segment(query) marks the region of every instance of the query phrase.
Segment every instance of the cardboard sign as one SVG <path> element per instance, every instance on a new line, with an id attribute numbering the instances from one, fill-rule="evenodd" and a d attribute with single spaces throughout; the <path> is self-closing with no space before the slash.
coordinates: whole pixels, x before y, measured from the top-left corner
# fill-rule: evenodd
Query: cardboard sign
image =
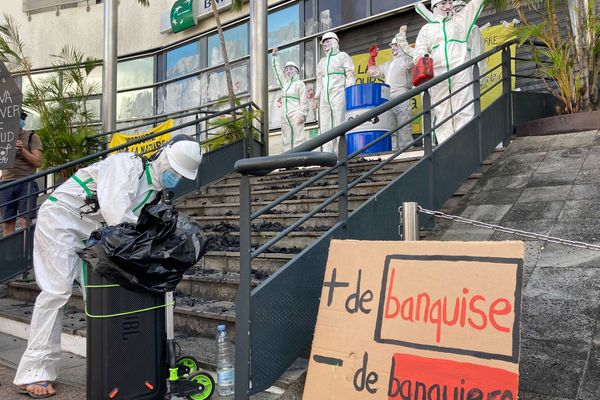
<path id="1" fill-rule="evenodd" d="M 333 240 L 330 248 L 304 395 L 303 399 L 494 400 L 517 400 L 522 266 L 524 247 L 521 242 L 393 242 L 345 241 Z"/>
<path id="2" fill-rule="evenodd" d="M 0 61 L 0 170 L 12 167 L 14 163 L 16 152 L 15 146 L 18 133 L 20 129 L 19 124 L 21 111 L 22 93 L 8 70 L 4 64 Z"/>
<path id="3" fill-rule="evenodd" d="M 148 157 L 155 153 L 159 149 L 167 142 L 171 139 L 171 133 L 167 133 L 127 147 L 117 151 L 120 152 L 132 152 L 144 155 Z M 157 126 L 145 132 L 137 134 L 131 134 L 115 133 L 112 137 L 108 148 L 112 148 L 140 138 L 150 136 L 156 133 L 172 128 L 174 125 L 174 119 L 168 119 L 168 120 Z"/>

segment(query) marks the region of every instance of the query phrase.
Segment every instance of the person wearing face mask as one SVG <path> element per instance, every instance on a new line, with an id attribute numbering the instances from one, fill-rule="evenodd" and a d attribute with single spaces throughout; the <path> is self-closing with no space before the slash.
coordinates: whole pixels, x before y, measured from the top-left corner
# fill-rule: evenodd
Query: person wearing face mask
<path id="1" fill-rule="evenodd" d="M 149 160 L 132 153 L 117 153 L 91 165 L 80 169 L 50 195 L 40 208 L 34 238 L 33 258 L 36 281 L 41 291 L 36 300 L 30 328 L 28 346 L 21 359 L 14 381 L 20 392 L 36 398 L 49 397 L 56 393 L 51 382 L 57 378 L 61 351 L 60 340 L 62 321 L 62 308 L 70 297 L 74 280 L 81 282 L 82 261 L 77 254 L 93 231 L 105 224 L 113 226 L 123 223 L 135 224 L 144 205 L 155 200 L 159 192 L 175 187 L 181 178 L 195 179 L 201 160 L 201 146 L 184 135 L 179 135 L 167 144 Z"/>
<path id="2" fill-rule="evenodd" d="M 368 75 L 375 78 L 385 78 L 385 83 L 390 85 L 390 94 L 392 98 L 399 96 L 412 88 L 412 80 L 411 73 L 413 66 L 412 54 L 404 50 L 409 47 L 406 41 L 406 27 L 405 25 L 400 28 L 399 32 L 392 40 L 390 44 L 392 51 L 393 59 L 379 66 L 372 66 L 368 68 Z M 395 107 L 391 110 L 395 118 L 398 127 L 412 119 L 411 101 L 406 101 Z M 410 122 L 395 133 L 395 147 L 399 148 L 412 141 L 412 131 Z"/>
<path id="3" fill-rule="evenodd" d="M 309 138 L 304 129 L 304 125 L 308 111 L 307 91 L 304 82 L 299 79 L 299 67 L 293 62 L 287 62 L 282 71 L 279 59 L 277 55 L 278 49 L 274 47 L 272 55 L 272 62 L 277 81 L 282 91 L 281 95 L 283 111 L 281 117 L 282 143 L 284 152 L 305 142 Z"/>
<path id="4" fill-rule="evenodd" d="M 7 183 L 35 174 L 37 168 L 42 164 L 42 143 L 38 135 L 34 131 L 25 130 L 25 122 L 28 115 L 24 112 L 22 112 L 19 119 L 20 128 L 15 145 L 16 149 L 15 161 L 13 167 L 8 169 L 2 170 L 0 181 L 0 209 L 2 217 L 0 220 L 4 220 L 3 227 L 3 235 L 7 236 L 15 232 L 16 226 L 17 214 L 21 226 L 26 229 L 26 213 L 29 214 L 30 219 L 34 219 L 36 214 L 35 212 L 37 195 L 39 190 L 36 182 L 34 181 L 19 184 L 3 190 L 2 186 Z"/>
<path id="5" fill-rule="evenodd" d="M 316 85 L 315 100 L 318 101 L 319 115 L 319 125 L 321 134 L 328 131 L 341 124 L 345 118 L 345 88 L 355 84 L 356 78 L 354 71 L 354 65 L 350 56 L 346 53 L 339 50 L 339 40 L 336 34 L 332 32 L 325 33 L 321 40 L 321 44 L 326 56 L 319 61 L 316 73 Z M 338 138 L 323 145 L 323 151 L 333 152 L 337 152 L 337 148 Z"/>
<path id="6" fill-rule="evenodd" d="M 428 22 L 421 28 L 416 41 L 414 55 L 415 63 L 427 53 L 432 57 L 434 68 L 434 76 L 438 76 L 467 62 L 471 57 L 467 40 L 484 6 L 483 0 L 472 0 L 463 9 L 455 14 L 453 10 L 453 2 L 449 0 L 431 0 L 433 15 L 423 13 L 424 6 L 420 4 L 415 5 L 416 11 Z M 433 112 L 433 124 L 436 125 L 448 118 L 446 122 L 434 130 L 435 137 L 438 144 L 442 143 L 474 117 L 473 105 L 466 105 L 473 100 L 473 91 L 472 86 L 468 86 L 472 79 L 471 69 L 466 69 L 443 82 L 431 88 L 431 98 L 432 104 L 440 102 L 446 97 L 453 93 L 452 98 L 434 107 Z M 463 106 L 467 106 L 463 110 L 459 111 Z M 453 118 L 449 117 L 456 112 Z M 465 85 L 467 87 L 459 92 Z"/>

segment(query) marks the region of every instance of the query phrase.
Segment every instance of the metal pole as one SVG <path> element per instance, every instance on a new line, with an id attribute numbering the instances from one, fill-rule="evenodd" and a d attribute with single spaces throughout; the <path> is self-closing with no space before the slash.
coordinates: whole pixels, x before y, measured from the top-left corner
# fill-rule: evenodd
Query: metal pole
<path id="1" fill-rule="evenodd" d="M 423 134 L 427 136 L 424 137 L 424 155 L 427 156 L 431 155 L 432 151 L 432 130 L 431 101 L 431 97 L 428 89 L 423 93 L 422 102 L 422 109 L 424 113 L 422 116 L 423 126 Z"/>
<path id="2" fill-rule="evenodd" d="M 338 170 L 338 174 L 339 190 L 344 193 L 338 198 L 338 209 L 339 221 L 345 223 L 341 231 L 343 239 L 347 238 L 348 230 L 347 222 L 348 220 L 348 175 L 347 152 L 347 144 L 345 135 L 339 136 L 338 149 L 338 153 L 339 161 L 343 164 Z"/>
<path id="3" fill-rule="evenodd" d="M 102 98 L 102 126 L 104 132 L 116 131 L 116 118 L 117 64 L 118 21 L 118 0 L 105 0 L 104 5 L 104 31 L 103 74 L 102 89 L 103 93 Z"/>
<path id="4" fill-rule="evenodd" d="M 269 142 L 268 133 L 268 76 L 267 63 L 268 59 L 267 48 L 267 1 L 261 0 L 250 0 L 250 50 L 250 69 L 251 74 L 250 81 L 251 85 L 250 90 L 252 101 L 262 110 L 265 123 L 262 127 L 262 131 L 264 155 L 268 155 Z"/>
<path id="5" fill-rule="evenodd" d="M 510 138 L 513 130 L 512 119 L 512 86 L 511 55 L 510 47 L 507 47 L 502 50 L 502 63 L 503 85 L 503 94 L 506 100 L 506 133 L 503 142 L 503 146 L 508 146 L 510 142 Z"/>
<path id="6" fill-rule="evenodd" d="M 235 349 L 235 400 L 245 400 L 249 399 L 250 370 L 250 313 L 251 255 L 251 223 L 250 219 L 251 211 L 250 186 L 250 181 L 248 175 L 242 175 L 240 186 L 240 282 L 237 294 L 236 302 Z"/>
<path id="7" fill-rule="evenodd" d="M 403 240 L 408 241 L 417 241 L 419 238 L 419 228 L 417 211 L 418 207 L 416 202 L 403 202 L 402 208 Z"/>
<path id="8" fill-rule="evenodd" d="M 474 82 L 473 85 L 474 105 L 473 103 L 474 111 L 474 115 L 477 120 L 477 134 L 478 140 L 479 160 L 481 164 L 483 161 L 483 138 L 482 127 L 481 110 L 481 106 L 480 73 L 478 64 L 473 65 L 473 78 Z"/>

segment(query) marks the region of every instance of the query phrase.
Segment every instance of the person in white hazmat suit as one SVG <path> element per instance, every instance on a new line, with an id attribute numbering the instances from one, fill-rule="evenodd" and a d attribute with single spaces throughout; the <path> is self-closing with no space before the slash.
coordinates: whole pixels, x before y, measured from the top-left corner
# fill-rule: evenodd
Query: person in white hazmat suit
<path id="1" fill-rule="evenodd" d="M 319 61 L 316 73 L 316 85 L 315 98 L 318 102 L 319 112 L 319 127 L 321 133 L 326 132 L 341 124 L 345 119 L 345 88 L 354 85 L 356 81 L 356 77 L 352 60 L 348 54 L 339 50 L 339 40 L 336 34 L 332 32 L 325 33 L 321 40 L 321 44 L 326 56 Z M 337 152 L 338 138 L 323 145 L 323 151 L 333 152 Z"/>
<path id="2" fill-rule="evenodd" d="M 307 89 L 304 82 L 299 79 L 299 67 L 293 62 L 287 62 L 282 71 L 279 59 L 277 55 L 278 49 L 274 47 L 272 55 L 272 62 L 274 71 L 279 85 L 282 91 L 281 96 L 283 108 L 281 118 L 282 142 L 284 152 L 305 142 L 308 138 L 308 134 L 305 132 L 304 125 L 308 111 Z"/>
<path id="3" fill-rule="evenodd" d="M 474 58 L 482 54 L 485 49 L 485 43 L 481 31 L 490 25 L 488 23 L 481 28 L 475 24 L 472 28 L 467 39 L 467 51 L 468 49 L 470 59 Z M 419 3 L 415 5 L 415 7 L 420 15 L 428 22 L 433 21 L 433 14 L 423 3 Z M 464 0 L 454 0 L 452 3 L 452 15 L 460 12 L 467 4 Z M 487 62 L 484 60 L 478 63 L 480 75 L 484 74 L 487 70 Z"/>
<path id="4" fill-rule="evenodd" d="M 51 384 L 57 377 L 61 352 L 60 338 L 62 326 L 63 307 L 71 296 L 73 282 L 77 278 L 81 285 L 82 262 L 76 252 L 84 248 L 84 243 L 93 231 L 105 224 L 112 226 L 122 223 L 136 223 L 140 212 L 144 205 L 152 201 L 161 190 L 175 187 L 181 177 L 195 179 L 201 160 L 200 145 L 195 141 L 173 139 L 149 161 L 132 153 L 119 153 L 79 170 L 69 179 L 54 191 L 40 207 L 34 239 L 33 261 L 36 281 L 41 291 L 36 300 L 30 328 L 28 346 L 21 359 L 14 381 L 20 392 L 35 398 L 49 397 L 56 393 Z"/>
<path id="5" fill-rule="evenodd" d="M 467 40 L 484 6 L 483 0 L 472 0 L 459 13 L 453 13 L 453 5 L 451 0 L 432 0 L 433 14 L 431 18 L 421 13 L 418 5 L 414 8 L 429 22 L 421 28 L 415 44 L 414 59 L 415 65 L 426 53 L 432 57 L 434 68 L 434 76 L 438 76 L 467 62 L 470 58 Z M 437 125 L 448 118 L 446 122 L 435 129 L 435 137 L 438 144 L 442 143 L 474 117 L 473 105 L 466 105 L 473 100 L 473 90 L 471 85 L 459 92 L 458 90 L 468 85 L 472 78 L 471 70 L 467 69 L 453 76 L 445 81 L 431 88 L 431 100 L 433 105 L 441 101 L 450 94 L 454 94 L 451 99 L 435 106 L 433 110 L 433 125 Z M 457 113 L 454 117 L 449 118 L 453 113 Z M 462 106 L 466 106 L 463 110 L 459 112 Z"/>
<path id="6" fill-rule="evenodd" d="M 390 85 L 390 94 L 391 98 L 399 96 L 412 88 L 412 77 L 411 73 L 413 66 L 413 54 L 406 51 L 409 47 L 406 41 L 406 27 L 405 25 L 400 28 L 399 32 L 392 40 L 390 44 L 392 51 L 393 59 L 381 65 L 372 66 L 368 68 L 368 75 L 375 78 L 384 78 L 385 83 Z M 407 101 L 398 105 L 391 110 L 395 118 L 396 128 L 412 119 L 411 101 Z M 412 133 L 410 122 L 394 134 L 394 147 L 399 148 L 412 141 Z"/>

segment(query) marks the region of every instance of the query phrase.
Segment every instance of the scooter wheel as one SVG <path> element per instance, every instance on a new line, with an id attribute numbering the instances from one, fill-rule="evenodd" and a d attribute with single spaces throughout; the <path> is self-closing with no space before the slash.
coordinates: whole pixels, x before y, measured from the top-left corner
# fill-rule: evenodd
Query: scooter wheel
<path id="1" fill-rule="evenodd" d="M 178 368 L 178 375 L 179 379 L 187 378 L 188 377 L 199 370 L 199 365 L 198 361 L 194 358 L 190 356 L 183 356 L 178 358 L 176 363 Z"/>
<path id="2" fill-rule="evenodd" d="M 203 390 L 201 392 L 187 396 L 187 400 L 205 400 L 210 399 L 213 394 L 215 390 L 215 382 L 212 376 L 205 372 L 198 371 L 189 376 L 188 379 L 193 382 L 202 386 Z"/>

